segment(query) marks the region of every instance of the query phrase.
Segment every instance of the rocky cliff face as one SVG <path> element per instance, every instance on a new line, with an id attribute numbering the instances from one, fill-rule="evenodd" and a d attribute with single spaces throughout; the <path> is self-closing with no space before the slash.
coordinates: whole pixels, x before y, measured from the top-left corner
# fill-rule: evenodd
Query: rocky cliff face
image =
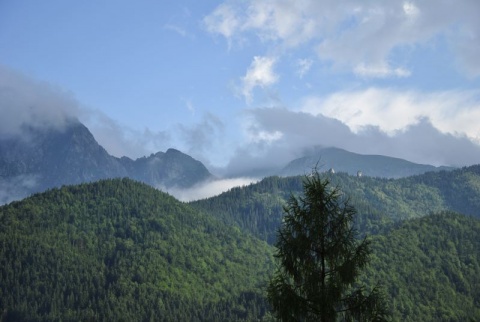
<path id="1" fill-rule="evenodd" d="M 203 164 L 199 161 L 175 149 L 169 149 L 165 152 L 159 152 L 148 157 L 139 158 L 134 161 L 127 158 L 121 158 L 120 160 L 127 170 L 129 177 L 157 187 L 174 187 L 186 188 L 203 181 L 212 178 L 212 176 Z"/>
<path id="2" fill-rule="evenodd" d="M 37 129 L 26 129 L 23 136 L 0 139 L 0 204 L 22 198 L 32 193 L 67 184 L 75 184 L 94 181 L 107 178 L 128 177 L 158 187 L 176 187 L 185 188 L 213 177 L 202 163 L 179 151 L 170 148 L 166 153 L 161 152 L 145 157 L 134 160 L 125 157 L 119 158 L 109 155 L 105 149 L 97 143 L 94 137 L 84 125 L 77 121 L 73 121 L 62 129 L 41 130 Z"/>

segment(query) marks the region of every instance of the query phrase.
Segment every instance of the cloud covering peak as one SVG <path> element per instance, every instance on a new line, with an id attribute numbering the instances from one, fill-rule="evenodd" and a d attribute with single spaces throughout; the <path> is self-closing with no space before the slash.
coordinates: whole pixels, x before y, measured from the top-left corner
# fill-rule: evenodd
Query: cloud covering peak
<path id="1" fill-rule="evenodd" d="M 36 81 L 18 72 L 4 66 L 0 65 L 0 106 L 1 110 L 0 125 L 0 137 L 4 137 L 21 135 L 25 127 L 40 128 L 55 128 L 59 129 L 63 127 L 70 121 L 77 118 L 80 113 L 80 109 L 76 101 L 72 95 L 47 83 Z"/>

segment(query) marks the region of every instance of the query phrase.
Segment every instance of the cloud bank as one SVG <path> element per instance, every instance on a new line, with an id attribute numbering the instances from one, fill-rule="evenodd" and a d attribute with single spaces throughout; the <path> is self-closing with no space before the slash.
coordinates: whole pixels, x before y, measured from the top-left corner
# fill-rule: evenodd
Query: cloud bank
<path id="1" fill-rule="evenodd" d="M 227 173 L 231 175 L 243 175 L 254 174 L 256 170 L 277 170 L 285 166 L 289 161 L 302 156 L 314 146 L 333 146 L 362 154 L 378 154 L 406 159 L 413 162 L 438 165 L 462 166 L 480 163 L 480 145 L 474 142 L 466 135 L 444 132 L 438 129 L 428 117 L 420 117 L 414 123 L 406 122 L 404 127 L 389 133 L 379 126 L 366 125 L 353 130 L 345 123 L 337 119 L 319 113 L 313 114 L 303 111 L 293 111 L 282 108 L 259 108 L 249 110 L 248 124 L 245 128 L 250 141 L 243 146 L 238 148 L 227 167 Z"/>
<path id="2" fill-rule="evenodd" d="M 179 200 L 185 202 L 204 199 L 215 196 L 227 191 L 232 188 L 237 187 L 246 186 L 252 183 L 255 183 L 259 181 L 259 179 L 243 177 L 241 178 L 235 178 L 223 179 L 202 183 L 191 188 L 185 189 L 177 189 L 173 188 L 165 190 Z"/>
<path id="3" fill-rule="evenodd" d="M 35 81 L 28 77 L 18 72 L 4 66 L 0 65 L 0 105 L 1 109 L 0 126 L 0 138 L 22 135 L 27 126 L 40 129 L 49 128 L 54 128 L 61 129 L 70 121 L 77 118 L 81 114 L 78 104 L 71 94 L 44 82 Z"/>
<path id="4" fill-rule="evenodd" d="M 285 49 L 291 49 L 306 45 L 315 50 L 319 60 L 331 62 L 335 66 L 348 69 L 364 77 L 407 77 L 411 73 L 403 64 L 392 60 L 392 54 L 399 49 L 409 49 L 434 41 L 439 37 L 445 37 L 461 71 L 473 78 L 480 76 L 480 45 L 478 41 L 480 37 L 480 20 L 477 15 L 480 10 L 480 2 L 475 0 L 463 0 L 460 5 L 453 1 L 365 1 L 361 2 L 353 0 L 340 1 L 322 0 L 282 0 L 260 1 L 253 0 L 241 1 L 230 0 L 222 3 L 202 21 L 210 33 L 220 35 L 226 39 L 230 46 L 235 42 L 244 43 L 247 36 L 254 35 L 263 42 Z"/>
<path id="5" fill-rule="evenodd" d="M 366 127 L 373 126 L 390 135 L 394 135 L 399 132 L 423 119 L 428 119 L 436 129 L 443 133 L 447 133 L 456 136 L 464 136 L 480 144 L 480 129 L 478 125 L 480 118 L 480 91 L 455 90 L 425 93 L 411 90 L 407 91 L 401 91 L 388 88 L 380 88 L 373 87 L 362 90 L 352 91 L 342 91 L 334 93 L 323 98 L 314 96 L 308 97 L 303 100 L 301 111 L 316 115 L 320 114 L 340 120 L 356 133 Z"/>
<path id="6" fill-rule="evenodd" d="M 121 124 L 99 110 L 88 108 L 79 103 L 73 95 L 49 83 L 38 81 L 13 69 L 0 65 L 0 138 L 20 137 L 28 139 L 25 135 L 27 128 L 62 130 L 71 120 L 79 120 L 87 126 L 99 143 L 111 154 L 117 157 L 127 156 L 131 158 L 136 158 L 160 151 L 164 151 L 171 147 L 178 145 L 180 149 L 202 156 L 205 160 L 214 138 L 222 129 L 222 122 L 213 115 L 208 114 L 197 124 L 190 126 L 180 124 L 174 125 L 172 129 L 161 131 L 153 131 L 147 128 L 140 130 Z"/>

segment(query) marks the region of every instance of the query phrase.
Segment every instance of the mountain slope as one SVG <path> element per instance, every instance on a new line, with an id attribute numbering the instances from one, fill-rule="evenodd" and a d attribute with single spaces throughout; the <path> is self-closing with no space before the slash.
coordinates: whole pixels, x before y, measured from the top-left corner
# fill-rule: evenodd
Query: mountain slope
<path id="1" fill-rule="evenodd" d="M 421 217 L 433 212 L 450 210 L 480 218 L 480 166 L 472 166 L 466 168 L 450 171 L 443 171 L 398 179 L 384 179 L 380 178 L 351 176 L 345 173 L 325 174 L 331 181 L 334 186 L 339 186 L 358 211 L 357 224 L 362 233 L 378 233 L 387 224 L 406 219 Z M 291 194 L 302 194 L 302 176 L 285 178 L 275 177 L 269 177 L 257 183 L 244 187 L 232 189 L 218 196 L 193 202 L 191 205 L 205 211 L 229 224 L 234 224 L 262 239 L 272 244 L 275 239 L 277 230 L 281 223 L 283 215 L 282 207 Z"/>
<path id="2" fill-rule="evenodd" d="M 271 247 L 240 231 L 234 221 L 228 226 L 213 218 L 215 206 L 209 216 L 195 209 L 199 203 L 184 204 L 165 194 L 146 185 L 126 179 L 115 179 L 52 190 L 0 208 L 0 309 L 3 321 L 54 320 L 74 321 L 79 320 L 230 321 L 242 320 L 255 321 L 268 316 L 263 290 L 268 277 L 273 271 Z M 372 262 L 364 275 L 364 282 L 370 287 L 379 281 L 384 286 L 394 321 L 480 320 L 480 219 L 447 212 L 416 218 L 381 224 L 370 217 L 365 218 L 382 226 L 372 237 Z M 285 199 L 289 192 L 301 187 L 301 177 L 281 178 L 273 177 L 245 188 L 236 188 L 230 196 L 232 208 L 252 209 L 247 223 L 266 229 L 259 214 Z M 399 180 L 349 177 L 345 174 L 336 174 L 337 183 L 359 182 L 368 179 L 363 185 L 385 200 L 391 197 L 390 204 L 402 195 L 411 196 L 406 187 L 400 190 Z M 455 176 L 472 179 L 476 172 L 468 168 L 454 172 Z M 377 207 L 372 198 L 361 204 L 362 211 Z M 435 203 L 426 198 L 425 205 L 417 207 L 436 208 Z M 422 183 L 422 188 L 426 197 L 431 191 Z M 421 190 L 411 186 L 414 195 Z M 274 213 L 268 213 L 267 219 L 275 217 Z M 379 181 L 384 186 L 375 186 Z"/>
<path id="3" fill-rule="evenodd" d="M 279 174 L 284 176 L 303 175 L 308 173 L 317 165 L 325 169 L 333 169 L 337 172 L 345 172 L 355 176 L 359 172 L 366 176 L 390 178 L 400 178 L 432 171 L 451 169 L 452 168 L 440 167 L 438 168 L 433 166 L 413 163 L 402 159 L 377 155 L 365 155 L 354 153 L 338 148 L 331 147 L 325 148 L 317 149 L 311 154 L 301 158 L 291 161 Z"/>
<path id="4" fill-rule="evenodd" d="M 78 121 L 72 121 L 63 129 L 51 129 L 45 130 L 27 129 L 22 137 L 0 139 L 0 204 L 25 197 L 31 193 L 43 191 L 50 188 L 68 184 L 75 184 L 109 178 L 129 177 L 156 187 L 188 187 L 213 177 L 202 163 L 176 150 L 170 149 L 165 153 L 161 152 L 151 156 L 132 160 L 126 157 L 119 159 L 110 155 L 96 141 L 88 129 Z"/>
<path id="5" fill-rule="evenodd" d="M 121 164 L 125 167 L 130 178 L 158 187 L 173 187 L 186 188 L 194 185 L 197 183 L 213 178 L 205 166 L 199 161 L 175 149 L 169 149 L 165 152 L 159 152 L 148 157 L 144 157 L 134 160 L 124 157 L 120 159 Z"/>
<path id="6" fill-rule="evenodd" d="M 397 180 L 349 176 L 345 173 L 329 175 L 332 184 L 339 187 L 346 195 L 351 196 L 350 202 L 357 208 L 356 226 L 362 234 L 368 233 L 372 241 L 372 261 L 362 280 L 370 287 L 379 282 L 385 289 L 393 321 L 476 321 L 480 319 L 480 212 L 479 167 L 474 166 L 454 171 L 433 173 Z M 281 178 L 271 177 L 246 187 L 233 189 L 217 197 L 191 203 L 192 206 L 201 208 L 227 223 L 237 226 L 271 243 L 276 240 L 276 233 L 281 224 L 283 214 L 282 207 L 291 192 L 296 195 L 302 193 L 302 177 Z M 456 213 L 441 211 L 447 209 L 471 211 L 471 217 Z"/>
<path id="7" fill-rule="evenodd" d="M 365 275 L 367 283 L 380 280 L 389 295 L 389 302 L 393 321 L 480 321 L 480 220 L 474 218 L 452 213 L 441 213 L 403 222 L 384 235 L 373 236 L 372 245 L 374 254 L 372 263 Z"/>
<path id="8" fill-rule="evenodd" d="M 271 249 L 264 243 L 240 234 L 238 230 L 226 226 L 167 195 L 146 185 L 126 179 L 115 179 L 52 190 L 0 208 L 0 312 L 4 312 L 5 320 L 27 320 L 31 319 L 54 320 L 151 320 L 158 321 L 191 320 L 228 320 L 243 319 L 253 314 L 260 316 L 266 311 L 261 295 L 271 264 Z M 256 310 L 260 303 L 264 311 Z"/>

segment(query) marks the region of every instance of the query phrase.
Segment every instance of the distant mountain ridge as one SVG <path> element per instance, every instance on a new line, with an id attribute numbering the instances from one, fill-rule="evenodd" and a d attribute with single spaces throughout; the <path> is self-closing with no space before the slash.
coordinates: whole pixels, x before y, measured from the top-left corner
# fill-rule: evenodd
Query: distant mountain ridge
<path id="1" fill-rule="evenodd" d="M 127 157 L 118 158 L 111 155 L 97 142 L 86 126 L 76 120 L 72 120 L 62 129 L 42 129 L 25 127 L 23 137 L 0 138 L 0 204 L 23 198 L 33 193 L 64 185 L 96 181 L 101 179 L 126 177 L 146 183 L 157 188 L 169 189 L 174 188 L 184 189 L 215 178 L 201 162 L 175 149 L 170 149 L 133 160 Z M 280 171 L 265 170 L 256 174 L 257 177 L 265 177 L 274 174 L 282 176 L 304 175 L 309 172 L 316 166 L 325 171 L 332 169 L 354 175 L 361 173 L 366 176 L 389 178 L 400 178 L 432 171 L 449 170 L 454 168 L 418 164 L 397 158 L 375 155 L 363 155 L 336 148 L 317 148 L 303 157 L 291 161 Z"/>
<path id="2" fill-rule="evenodd" d="M 174 187 L 185 188 L 214 177 L 201 162 L 175 149 L 171 149 L 134 160 L 125 157 L 119 158 L 110 155 L 95 139 L 86 126 L 78 121 L 72 121 L 62 130 L 50 129 L 46 130 L 28 129 L 25 137 L 17 138 L 0 139 L 0 204 L 25 197 L 32 193 L 64 185 L 96 181 L 101 179 L 126 177 L 146 183 L 155 187 Z"/>
<path id="3" fill-rule="evenodd" d="M 278 174 L 284 176 L 303 175 L 311 171 L 315 167 L 326 170 L 332 169 L 338 172 L 345 172 L 351 175 L 360 174 L 373 177 L 394 178 L 400 178 L 432 171 L 451 170 L 455 168 L 449 167 L 436 167 L 431 165 L 419 164 L 397 158 L 378 155 L 364 155 L 351 152 L 339 148 L 331 147 L 326 148 L 318 148 L 313 152 L 303 157 L 294 160 L 287 164 Z"/>

